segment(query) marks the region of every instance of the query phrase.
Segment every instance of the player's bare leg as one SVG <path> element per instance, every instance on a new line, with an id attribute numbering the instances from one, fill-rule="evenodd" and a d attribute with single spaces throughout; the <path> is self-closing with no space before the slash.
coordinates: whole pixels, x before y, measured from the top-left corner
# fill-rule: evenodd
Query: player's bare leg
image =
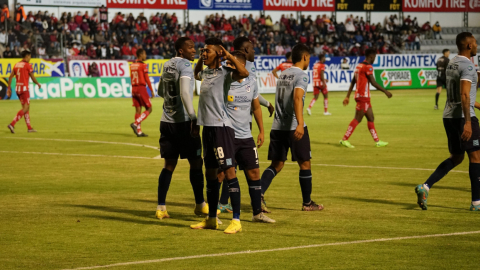
<path id="1" fill-rule="evenodd" d="M 469 158 L 470 163 L 469 166 L 469 174 L 471 183 L 471 187 L 472 201 L 470 208 L 471 211 L 480 211 L 480 155 L 480 150 L 478 150 L 467 154 Z"/>
<path id="2" fill-rule="evenodd" d="M 379 140 L 375 127 L 374 122 L 374 117 L 373 110 L 370 106 L 365 114 L 365 118 L 366 116 L 368 122 L 367 125 L 370 132 L 375 142 L 376 147 L 384 147 L 388 145 L 388 142 L 386 142 Z"/>
<path id="3" fill-rule="evenodd" d="M 270 218 L 263 214 L 262 207 L 262 188 L 260 180 L 260 170 L 257 168 L 253 169 L 245 170 L 245 174 L 249 188 L 249 193 L 251 200 L 252 212 L 253 210 L 252 222 L 275 223 L 276 221 Z"/>
<path id="4" fill-rule="evenodd" d="M 436 91 L 435 100 L 435 104 L 434 109 L 437 110 L 438 110 L 438 103 L 439 97 L 441 93 L 443 87 L 442 86 L 438 86 L 440 87 L 437 87 Z"/>
<path id="5" fill-rule="evenodd" d="M 301 188 L 303 202 L 302 209 L 304 211 L 319 211 L 324 209 L 323 205 L 318 205 L 311 199 L 312 187 L 311 161 L 309 160 L 307 161 L 297 161 L 300 168 L 299 179 L 300 184 Z"/>
<path id="6" fill-rule="evenodd" d="M 311 115 L 311 109 L 314 105 L 318 99 L 319 98 L 319 94 L 315 94 L 313 99 L 311 101 L 308 108 L 307 107 L 307 111 L 308 115 Z"/>
<path id="7" fill-rule="evenodd" d="M 348 140 L 353 133 L 356 127 L 362 120 L 365 115 L 365 112 L 362 110 L 356 110 L 355 116 L 353 120 L 351 121 L 343 138 L 340 142 L 340 145 L 344 146 L 348 148 L 354 148 L 354 146 L 350 144 L 350 143 Z"/>
<path id="8" fill-rule="evenodd" d="M 324 115 L 328 116 L 332 114 L 329 112 L 328 111 L 328 92 L 324 93 L 322 93 L 324 98 Z"/>
<path id="9" fill-rule="evenodd" d="M 261 188 L 262 188 L 261 192 L 262 212 L 266 213 L 270 213 L 269 208 L 268 210 L 264 196 L 275 176 L 283 169 L 284 165 L 284 161 L 272 161 L 271 165 L 263 172 L 261 179 Z"/>
<path id="10" fill-rule="evenodd" d="M 149 136 L 147 135 L 142 132 L 143 133 L 138 133 L 138 127 L 142 121 L 143 121 L 150 115 L 152 111 L 152 107 L 145 107 L 146 109 L 135 121 L 135 122 L 130 125 L 135 134 L 139 137 L 145 137 Z M 140 108 L 141 110 L 141 107 Z"/>

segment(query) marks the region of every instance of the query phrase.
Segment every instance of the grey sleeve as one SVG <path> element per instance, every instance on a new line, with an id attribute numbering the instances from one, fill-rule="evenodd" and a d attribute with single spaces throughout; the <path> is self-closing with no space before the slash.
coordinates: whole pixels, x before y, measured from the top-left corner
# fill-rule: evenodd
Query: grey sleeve
<path id="1" fill-rule="evenodd" d="M 177 64 L 177 69 L 179 73 L 179 77 L 188 77 L 193 80 L 194 79 L 194 75 L 191 63 L 186 60 Z"/>
<path id="2" fill-rule="evenodd" d="M 182 100 L 184 106 L 191 120 L 197 120 L 191 97 L 190 96 L 190 83 L 192 79 L 187 77 L 188 76 L 182 76 L 180 79 L 180 96 Z"/>
<path id="3" fill-rule="evenodd" d="M 309 80 L 307 75 L 305 74 L 301 74 L 303 75 L 297 76 L 297 78 L 294 84 L 294 89 L 296 88 L 300 88 L 304 90 L 306 93 L 308 86 L 308 80 Z"/>
<path id="4" fill-rule="evenodd" d="M 164 91 L 163 82 L 163 78 L 162 76 L 159 83 L 159 87 L 157 92 L 160 97 L 164 98 Z"/>
<path id="5" fill-rule="evenodd" d="M 259 101 L 261 106 L 267 107 L 267 109 L 270 105 L 270 102 L 269 102 L 262 96 L 258 94 Z"/>
<path id="6" fill-rule="evenodd" d="M 473 83 L 476 83 L 477 77 L 477 72 L 475 67 L 472 63 L 464 68 L 460 73 L 460 80 L 465 80 L 469 81 Z"/>

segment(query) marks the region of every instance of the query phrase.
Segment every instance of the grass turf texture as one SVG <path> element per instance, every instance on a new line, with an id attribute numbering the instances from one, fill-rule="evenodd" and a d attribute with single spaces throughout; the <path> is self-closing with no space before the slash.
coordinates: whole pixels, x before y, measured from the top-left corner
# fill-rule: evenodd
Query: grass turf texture
<path id="1" fill-rule="evenodd" d="M 222 234 L 232 216 L 226 213 L 220 216 L 224 223 L 219 231 L 191 230 L 188 226 L 201 220 L 193 214 L 193 194 L 188 178 L 188 164 L 185 160 L 178 163 L 167 198 L 167 208 L 172 218 L 160 221 L 154 218 L 159 173 L 164 161 L 152 158 L 159 155 L 154 149 L 136 146 L 69 141 L 29 140 L 35 138 L 106 141 L 158 146 L 162 99 L 153 99 L 153 113 L 142 125 L 143 131 L 151 136 L 147 138 L 136 138 L 128 125 L 133 122 L 134 110 L 129 99 L 32 100 L 31 105 L 31 120 L 38 133 L 28 135 L 23 118 L 16 126 L 16 134 L 10 134 L 6 126 L 20 108 L 19 101 L 4 101 L 0 103 L 1 142 L 0 151 L 14 151 L 0 153 L 0 221 L 0 269 L 62 269 L 185 256 L 395 237 L 474 231 L 478 230 L 479 215 L 470 211 L 470 183 L 467 173 L 453 172 L 431 189 L 428 212 L 417 208 L 414 187 L 425 180 L 442 160 L 449 156 L 442 121 L 442 111 L 433 111 L 434 90 L 393 91 L 393 98 L 388 100 L 383 94 L 374 91 L 372 101 L 379 138 L 391 144 L 385 148 L 376 148 L 364 120 L 349 139 L 356 149 L 341 148 L 338 144 L 354 115 L 354 100 L 347 108 L 341 105 L 345 93 L 329 92 L 331 116 L 323 116 L 322 101 L 316 104 L 310 117 L 305 114 L 312 145 L 313 200 L 326 206 L 323 212 L 302 212 L 297 164 L 288 164 L 274 180 L 266 196 L 268 206 L 274 212 L 268 215 L 278 221 L 274 225 L 250 223 L 251 211 L 247 185 L 242 172 L 239 176 L 242 192 L 242 222 L 244 231 L 236 235 Z M 278 269 L 282 268 L 327 269 L 477 269 L 480 234 L 334 246 L 263 253 L 204 258 L 116 267 L 111 269 Z M 266 143 L 259 151 L 262 172 L 268 166 L 267 153 L 272 120 L 264 109 Z M 430 169 L 432 171 L 320 166 L 316 164 L 368 166 Z M 20 152 L 42 152 L 68 154 L 105 155 L 110 157 L 26 154 Z M 467 162 L 454 169 L 468 172 Z M 146 157 L 146 159 L 121 158 L 112 156 Z M 308 93 L 305 103 L 309 103 L 313 95 Z M 272 103 L 274 95 L 264 95 Z M 446 99 L 443 92 L 440 104 Z"/>

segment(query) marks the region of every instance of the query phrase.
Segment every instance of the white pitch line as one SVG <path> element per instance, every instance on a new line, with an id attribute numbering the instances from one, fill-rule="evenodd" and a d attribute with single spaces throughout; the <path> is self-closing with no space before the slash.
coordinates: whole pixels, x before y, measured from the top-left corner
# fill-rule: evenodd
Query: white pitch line
<path id="1" fill-rule="evenodd" d="M 70 156 L 89 157 L 110 157 L 117 158 L 136 159 L 154 159 L 157 157 L 151 158 L 147 157 L 127 156 L 106 155 L 84 154 L 72 154 L 60 153 L 40 152 L 30 152 L 12 151 L 0 151 L 0 153 L 9 153 L 28 154 L 32 154 L 51 155 Z"/>
<path id="2" fill-rule="evenodd" d="M 252 254 L 270 252 L 286 251 L 300 249 L 315 248 L 331 246 L 351 245 L 355 244 L 370 243 L 394 241 L 414 239 L 418 239 L 429 238 L 453 236 L 476 234 L 480 234 L 480 231 L 471 231 L 469 232 L 462 232 L 442 234 L 412 236 L 388 238 L 384 238 L 367 240 L 362 240 L 345 242 L 341 242 L 321 244 L 317 244 L 300 246 L 279 248 L 274 249 L 256 250 L 248 250 L 235 252 L 231 252 L 211 254 L 193 255 L 194 256 L 175 257 L 149 260 L 128 262 L 105 265 L 87 267 L 83 267 L 68 269 L 63 270 L 85 270 L 107 268 L 122 266 L 157 263 L 171 261 L 177 261 L 202 258 L 213 257 L 227 256 L 247 254 Z"/>
<path id="3" fill-rule="evenodd" d="M 105 144 L 126 145 L 133 146 L 144 147 L 152 149 L 159 150 L 159 148 L 154 146 L 139 144 L 130 143 L 118 142 L 101 141 L 87 140 L 82 140 L 64 139 L 60 139 L 40 138 L 36 138 L 16 137 L 4 137 L 1 139 L 13 139 L 34 140 L 38 140 L 53 141 L 74 142 L 83 142 L 94 143 Z"/>

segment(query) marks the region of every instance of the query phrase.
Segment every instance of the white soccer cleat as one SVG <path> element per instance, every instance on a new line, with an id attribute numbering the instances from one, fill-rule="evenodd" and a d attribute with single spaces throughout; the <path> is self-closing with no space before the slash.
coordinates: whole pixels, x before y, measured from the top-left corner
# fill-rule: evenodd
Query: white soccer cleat
<path id="1" fill-rule="evenodd" d="M 329 112 L 324 112 L 325 117 L 326 116 L 328 116 L 333 115 Z"/>
<path id="2" fill-rule="evenodd" d="M 307 108 L 307 111 L 308 115 L 311 115 L 311 109 L 309 108 Z"/>

